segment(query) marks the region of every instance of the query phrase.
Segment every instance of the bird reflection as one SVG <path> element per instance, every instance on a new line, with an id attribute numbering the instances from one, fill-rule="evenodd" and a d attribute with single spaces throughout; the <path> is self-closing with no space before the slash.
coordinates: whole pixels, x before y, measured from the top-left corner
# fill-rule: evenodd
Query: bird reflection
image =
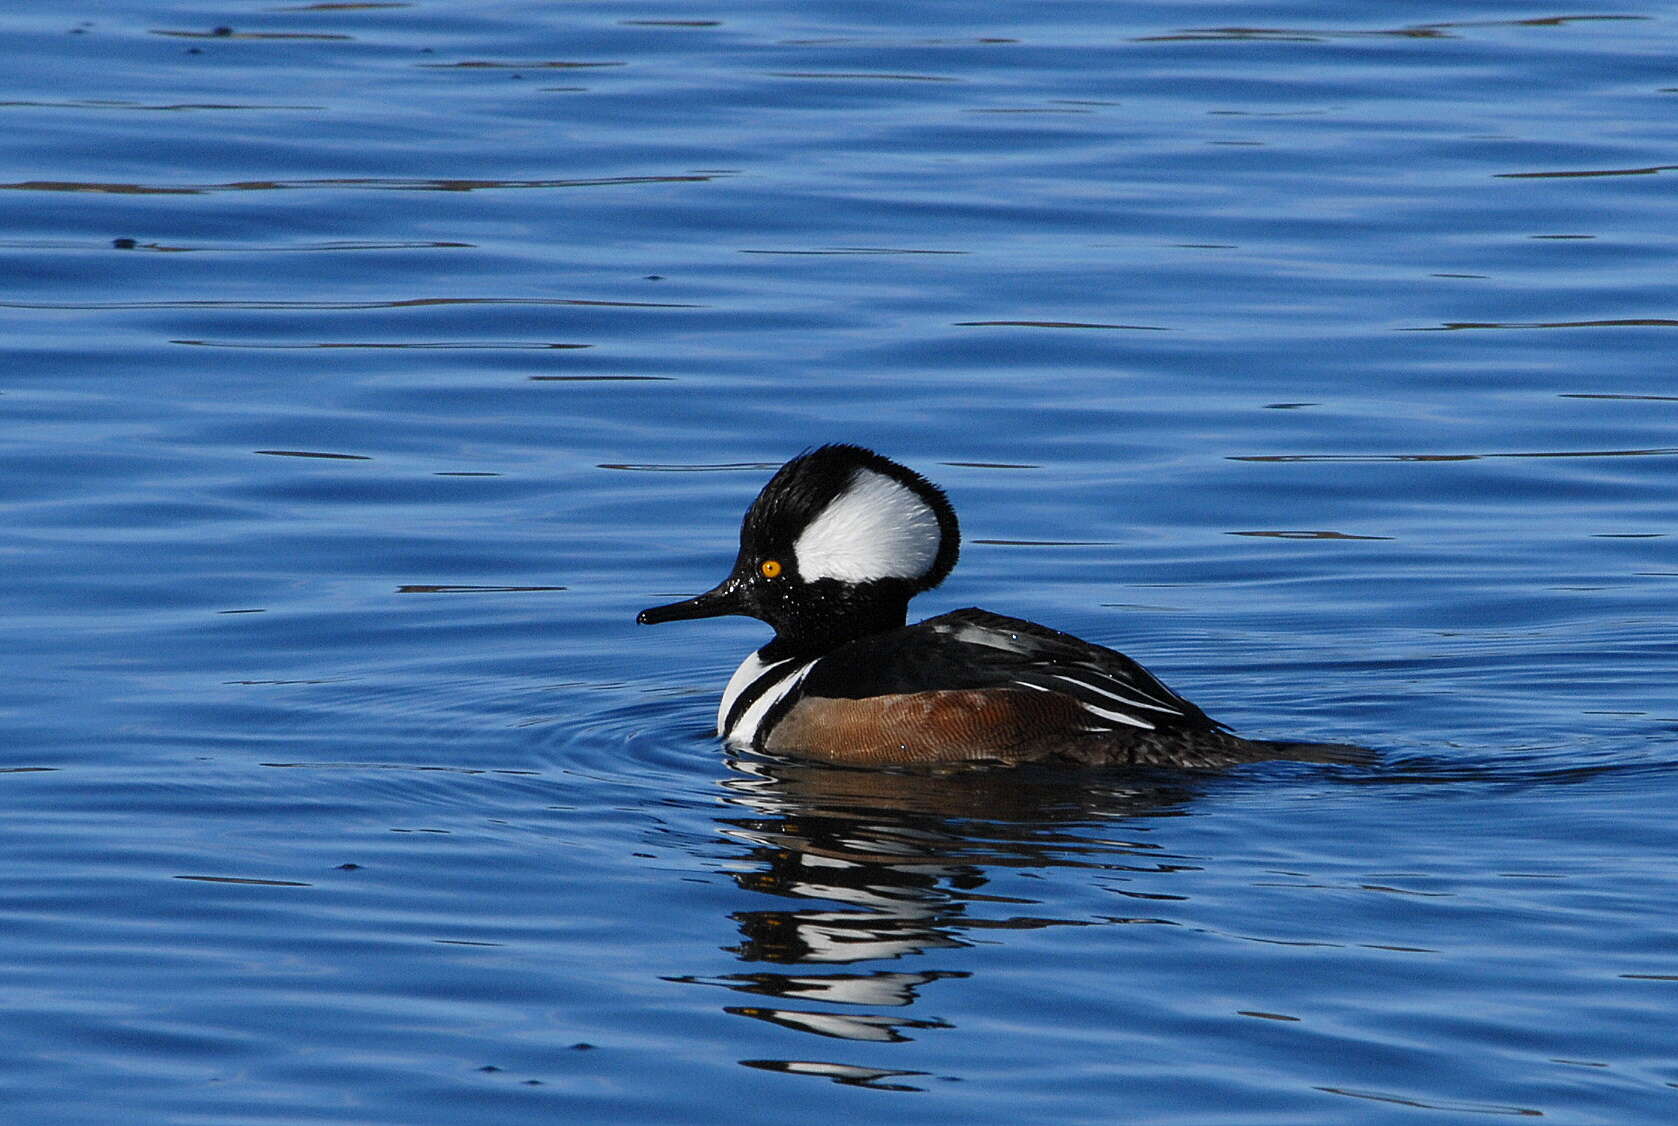
<path id="1" fill-rule="evenodd" d="M 865 1043 L 898 1043 L 953 1026 L 940 1018 L 905 1014 L 929 987 L 969 977 L 967 971 L 906 965 L 904 959 L 972 946 L 975 933 L 1169 919 L 1053 918 L 1032 910 L 1038 901 L 987 890 L 996 869 L 1095 868 L 1113 870 L 1195 867 L 1191 859 L 1165 855 L 1139 819 L 1179 815 L 1196 793 L 1189 775 L 1053 769 L 868 770 L 742 757 L 729 761 L 735 774 L 723 783 L 734 811 L 718 819 L 722 833 L 743 845 L 734 877 L 741 888 L 768 898 L 768 905 L 731 915 L 741 941 L 726 948 L 743 962 L 787 968 L 677 979 L 786 1003 L 729 1006 L 727 1012 L 818 1037 Z M 849 1084 L 904 1089 L 900 1079 L 918 1073 L 802 1059 L 740 1061 L 751 1067 L 820 1076 Z M 871 962 L 887 964 L 872 971 L 858 967 Z"/>

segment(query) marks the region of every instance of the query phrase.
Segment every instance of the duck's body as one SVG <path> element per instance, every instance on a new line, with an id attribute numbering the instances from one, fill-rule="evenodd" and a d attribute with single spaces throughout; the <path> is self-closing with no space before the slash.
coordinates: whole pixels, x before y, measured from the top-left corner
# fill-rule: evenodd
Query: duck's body
<path id="1" fill-rule="evenodd" d="M 729 744 L 794 757 L 867 765 L 1064 760 L 1078 763 L 1214 768 L 1273 757 L 1338 762 L 1365 757 L 1357 747 L 1244 740 L 1176 694 L 1135 661 L 1114 651 L 1034 623 L 968 608 L 905 626 L 908 599 L 942 581 L 954 564 L 960 539 L 955 514 L 942 492 L 912 471 L 860 447 L 835 445 L 801 455 L 778 470 L 746 514 L 735 569 L 718 588 L 684 602 L 642 611 L 642 623 L 729 614 L 757 616 L 776 628 L 776 637 L 745 660 L 728 683 L 718 714 L 718 732 Z"/>

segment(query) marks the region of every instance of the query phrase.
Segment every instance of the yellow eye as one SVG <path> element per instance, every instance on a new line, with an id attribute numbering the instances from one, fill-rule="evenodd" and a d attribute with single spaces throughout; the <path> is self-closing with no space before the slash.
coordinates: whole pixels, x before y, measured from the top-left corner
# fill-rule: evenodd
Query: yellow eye
<path id="1" fill-rule="evenodd" d="M 771 559 L 763 561 L 760 565 L 760 573 L 766 578 L 773 579 L 779 576 L 782 572 L 783 568 L 781 563 L 778 560 Z"/>

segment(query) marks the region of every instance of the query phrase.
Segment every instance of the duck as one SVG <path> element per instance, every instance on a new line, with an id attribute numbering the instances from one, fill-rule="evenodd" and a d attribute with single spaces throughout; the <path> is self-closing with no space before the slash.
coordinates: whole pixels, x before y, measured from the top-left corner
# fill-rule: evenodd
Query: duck
<path id="1" fill-rule="evenodd" d="M 1371 752 L 1345 744 L 1248 739 L 1209 716 L 1127 655 L 1037 623 L 969 606 L 907 625 L 909 601 L 943 582 L 957 563 L 961 536 L 956 512 L 944 491 L 913 470 L 861 445 L 823 444 L 793 458 L 773 474 L 744 514 L 735 565 L 720 583 L 696 597 L 639 611 L 641 625 L 742 614 L 772 627 L 774 637 L 745 658 L 724 687 L 715 731 L 728 747 L 783 758 L 868 767 L 1047 763 L 1210 770 L 1274 758 L 1326 763 L 1364 763 Z"/>

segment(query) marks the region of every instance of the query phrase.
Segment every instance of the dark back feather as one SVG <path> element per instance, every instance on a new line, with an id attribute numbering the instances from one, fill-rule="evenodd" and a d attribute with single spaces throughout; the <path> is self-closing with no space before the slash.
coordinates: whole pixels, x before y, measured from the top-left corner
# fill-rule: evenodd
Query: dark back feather
<path id="1" fill-rule="evenodd" d="M 859 699 L 871 696 L 943 690 L 1017 687 L 1066 695 L 1079 702 L 1090 731 L 1220 731 L 1225 727 L 1167 687 L 1138 663 L 1118 652 L 1024 620 L 968 608 L 849 643 L 820 660 L 802 686 L 806 695 Z"/>

